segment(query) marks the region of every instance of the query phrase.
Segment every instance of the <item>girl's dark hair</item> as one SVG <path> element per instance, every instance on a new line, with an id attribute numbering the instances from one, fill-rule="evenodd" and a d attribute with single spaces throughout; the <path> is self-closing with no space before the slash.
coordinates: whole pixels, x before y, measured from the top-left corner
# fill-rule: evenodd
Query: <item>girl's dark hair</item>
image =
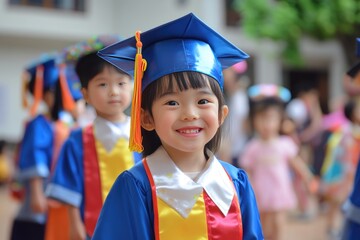
<path id="1" fill-rule="evenodd" d="M 285 105 L 280 99 L 273 97 L 266 97 L 260 100 L 249 100 L 250 106 L 250 116 L 253 117 L 254 117 L 255 114 L 259 112 L 262 112 L 270 108 L 277 108 L 281 111 L 283 111 L 285 106 Z"/>
<path id="2" fill-rule="evenodd" d="M 94 77 L 101 72 L 102 72 L 106 65 L 107 66 L 113 66 L 98 56 L 96 52 L 94 52 L 80 57 L 76 64 L 75 69 L 76 72 L 80 80 L 82 88 L 87 88 L 88 86 L 89 81 Z"/>
<path id="3" fill-rule="evenodd" d="M 219 101 L 219 122 L 221 117 L 221 107 L 225 105 L 225 101 L 219 83 L 214 79 L 206 75 L 196 72 L 192 72 L 181 72 L 175 73 L 159 78 L 146 87 L 142 94 L 142 100 L 141 107 L 152 116 L 152 104 L 162 93 L 177 91 L 184 91 L 191 88 L 196 89 L 210 86 L 211 89 Z M 144 149 L 142 153 L 144 158 L 145 157 L 153 153 L 157 148 L 161 146 L 161 142 L 155 130 L 151 131 L 148 131 L 142 128 L 143 141 L 142 142 Z M 204 153 L 207 158 L 209 157 L 206 153 L 206 149 L 210 149 L 214 154 L 219 149 L 221 142 L 222 124 L 218 129 L 215 135 L 204 147 Z"/>
<path id="4" fill-rule="evenodd" d="M 35 78 L 37 77 L 33 76 L 32 76 L 28 84 L 27 88 L 29 92 L 33 95 L 34 95 L 35 87 Z M 43 90 L 43 94 L 47 92 L 48 91 L 53 91 L 54 89 L 54 87 L 52 86 L 50 87 L 44 87 Z"/>
<path id="5" fill-rule="evenodd" d="M 53 92 L 55 96 L 54 103 L 54 105 L 50 111 L 51 116 L 52 120 L 58 120 L 59 116 L 58 115 L 59 112 L 62 108 L 61 95 L 61 91 L 59 96 L 59 93 L 58 93 L 60 90 L 59 81 L 56 82 L 55 86 L 48 87 L 44 87 L 43 90 L 43 96 L 48 92 Z M 35 87 L 35 76 L 33 76 L 30 80 L 28 86 L 28 91 L 33 95 L 34 95 Z"/>

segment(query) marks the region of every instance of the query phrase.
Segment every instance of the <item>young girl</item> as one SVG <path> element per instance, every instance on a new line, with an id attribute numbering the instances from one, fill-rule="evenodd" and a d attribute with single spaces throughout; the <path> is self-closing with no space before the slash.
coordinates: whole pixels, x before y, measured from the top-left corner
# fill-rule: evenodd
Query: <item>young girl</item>
<path id="1" fill-rule="evenodd" d="M 297 158 L 298 151 L 298 147 L 290 137 L 279 135 L 283 113 L 283 104 L 290 99 L 290 92 L 286 89 L 275 85 L 265 84 L 260 84 L 251 87 L 248 91 L 251 102 L 250 108 L 253 126 L 255 130 L 255 135 L 251 141 L 246 145 L 241 161 L 242 166 L 247 170 L 254 188 L 255 195 L 257 199 L 265 239 L 281 239 L 281 234 L 283 226 L 285 222 L 286 211 L 296 207 L 296 197 L 294 192 L 290 175 L 291 168 L 309 183 L 312 177 L 306 166 L 301 160 Z"/>
<path id="2" fill-rule="evenodd" d="M 263 239 L 259 217 L 253 192 L 245 172 L 217 159 L 214 155 L 220 143 L 221 135 L 221 126 L 228 112 L 221 92 L 223 85 L 222 70 L 242 60 L 248 56 L 211 29 L 192 14 L 183 17 L 123 41 L 98 52 L 101 56 L 121 69 L 131 73 L 135 62 L 135 85 L 132 109 L 133 129 L 130 147 L 143 151 L 143 161 L 119 176 L 108 196 L 97 224 L 93 239 L 257 239 Z"/>
<path id="3" fill-rule="evenodd" d="M 130 124 L 130 118 L 123 112 L 130 106 L 132 85 L 130 76 L 117 69 L 96 55 L 96 51 L 85 52 L 76 63 L 76 72 L 80 79 L 85 100 L 95 108 L 97 116 L 93 123 L 83 128 L 74 130 L 64 144 L 60 154 L 53 178 L 47 188 L 47 197 L 62 202 L 68 207 L 70 214 L 70 239 L 86 239 L 92 236 L 99 213 L 105 199 L 117 176 L 122 172 L 133 166 L 139 158 L 127 148 L 129 142 Z"/>
<path id="4" fill-rule="evenodd" d="M 61 124 L 57 124 L 59 119 L 59 113 L 65 109 L 70 111 L 74 105 L 74 95 L 71 94 L 67 80 L 61 77 L 58 62 L 59 54 L 48 54 L 42 56 L 40 59 L 26 69 L 28 78 L 24 78 L 24 103 L 27 103 L 26 98 L 26 90 L 34 95 L 34 102 L 30 110 L 32 118 L 26 125 L 25 132 L 19 148 L 16 167 L 18 171 L 16 178 L 22 184 L 23 188 L 22 204 L 13 224 L 11 239 L 29 239 L 29 235 L 34 239 L 44 239 L 44 233 L 47 209 L 47 203 L 44 191 L 47 179 L 50 175 L 56 152 L 60 144 L 58 141 L 59 137 L 65 135 L 68 129 Z M 46 107 L 46 112 L 36 115 L 38 105 L 43 101 Z M 69 96 L 63 105 L 58 102 L 65 100 L 64 96 Z M 62 94 L 57 98 L 55 97 L 57 90 Z"/>

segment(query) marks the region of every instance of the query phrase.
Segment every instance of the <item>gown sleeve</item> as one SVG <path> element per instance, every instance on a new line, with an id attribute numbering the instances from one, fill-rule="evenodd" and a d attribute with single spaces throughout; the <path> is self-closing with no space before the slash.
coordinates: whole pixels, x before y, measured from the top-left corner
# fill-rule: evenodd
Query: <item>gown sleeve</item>
<path id="1" fill-rule="evenodd" d="M 65 203 L 76 207 L 80 207 L 83 200 L 84 187 L 83 180 L 83 154 L 82 133 L 81 128 L 77 130 L 72 132 L 68 139 L 65 142 L 60 152 L 58 160 L 55 167 L 54 174 L 51 179 L 51 180 L 46 189 L 46 195 L 51 198 L 58 200 Z"/>
<path id="2" fill-rule="evenodd" d="M 241 214 L 243 227 L 243 240 L 255 240 L 264 239 L 263 235 L 262 230 L 257 204 L 253 190 L 250 183 L 247 175 L 245 171 L 234 167 L 229 164 L 222 162 L 222 164 L 232 179 L 238 196 L 241 210 Z"/>
<path id="3" fill-rule="evenodd" d="M 50 124 L 43 116 L 40 115 L 27 124 L 25 131 L 24 136 L 22 140 L 21 145 L 19 156 L 19 168 L 20 172 L 18 177 L 22 180 L 26 180 L 35 177 L 41 177 L 46 178 L 49 174 L 49 169 L 51 164 L 51 160 L 52 152 L 51 152 L 53 140 L 53 133 Z"/>
<path id="4" fill-rule="evenodd" d="M 142 171 L 142 163 L 139 163 L 129 171 L 126 171 L 121 174 L 115 182 L 106 199 L 99 217 L 92 240 L 112 239 L 137 240 L 137 239 L 148 240 L 154 239 L 153 218 L 153 212 L 151 194 L 151 188 L 145 175 L 141 175 L 140 179 L 133 174 L 139 169 Z M 145 169 L 142 174 L 145 174 Z"/>

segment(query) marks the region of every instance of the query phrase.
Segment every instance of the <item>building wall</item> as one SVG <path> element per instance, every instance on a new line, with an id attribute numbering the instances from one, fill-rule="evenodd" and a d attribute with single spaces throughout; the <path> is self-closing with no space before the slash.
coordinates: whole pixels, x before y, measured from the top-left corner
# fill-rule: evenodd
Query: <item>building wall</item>
<path id="1" fill-rule="evenodd" d="M 221 33 L 229 40 L 249 54 L 254 60 L 254 82 L 282 83 L 284 65 L 279 58 L 280 46 L 269 41 L 255 41 L 244 36 L 239 28 L 229 28 L 225 26 L 225 6 L 224 1 L 216 0 L 141 0 L 134 1 L 130 0 L 88 0 L 87 13 L 79 13 L 21 7 L 9 7 L 6 0 L 0 0 L 0 138 L 4 138 L 10 141 L 19 141 L 23 131 L 22 125 L 27 115 L 21 107 L 20 92 L 21 86 L 20 78 L 23 67 L 43 52 L 54 50 L 59 50 L 71 44 L 97 34 L 116 33 L 126 38 L 132 36 L 136 30 L 146 31 L 152 27 L 177 18 L 190 12 L 194 13 L 210 26 Z M 330 84 L 330 97 L 342 96 L 341 80 L 345 67 L 344 58 L 339 45 L 335 42 L 321 43 L 306 40 L 302 41 L 302 51 L 305 55 L 307 67 L 329 70 Z"/>

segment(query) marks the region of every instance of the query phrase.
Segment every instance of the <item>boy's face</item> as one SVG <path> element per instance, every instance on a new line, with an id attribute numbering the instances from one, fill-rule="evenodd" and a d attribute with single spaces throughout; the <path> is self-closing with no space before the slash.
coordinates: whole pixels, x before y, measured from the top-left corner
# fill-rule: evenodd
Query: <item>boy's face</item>
<path id="1" fill-rule="evenodd" d="M 112 67 L 106 66 L 103 71 L 90 80 L 87 89 L 83 88 L 82 90 L 84 98 L 87 102 L 93 106 L 96 111 L 97 115 L 107 120 L 114 122 L 119 122 L 123 121 L 125 116 L 124 111 L 126 109 L 129 107 L 131 99 L 131 90 L 132 90 L 130 78 L 128 75 L 119 72 Z"/>

